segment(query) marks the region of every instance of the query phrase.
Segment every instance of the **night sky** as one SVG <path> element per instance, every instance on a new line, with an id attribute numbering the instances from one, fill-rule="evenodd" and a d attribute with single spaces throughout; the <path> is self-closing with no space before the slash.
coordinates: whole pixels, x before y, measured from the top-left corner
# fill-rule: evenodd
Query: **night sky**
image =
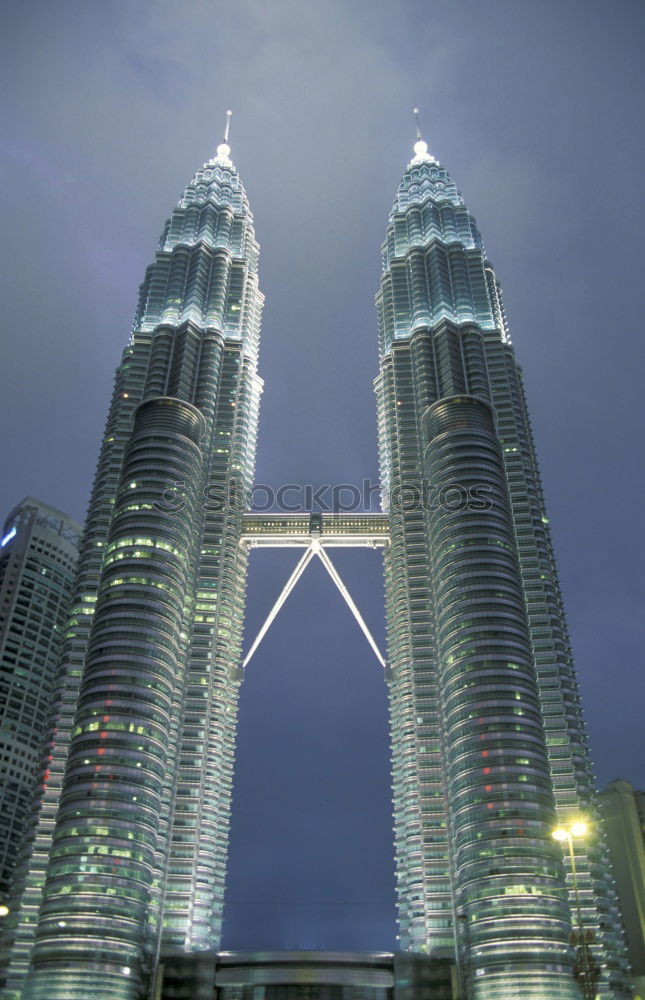
<path id="1" fill-rule="evenodd" d="M 166 217 L 195 170 L 213 153 L 230 106 L 232 157 L 247 188 L 261 246 L 261 286 L 266 296 L 260 369 L 265 381 L 256 472 L 260 483 L 355 483 L 378 477 L 372 381 L 377 371 L 375 294 L 388 211 L 415 138 L 410 108 L 418 103 L 429 149 L 449 168 L 479 223 L 502 286 L 516 350 L 524 373 L 599 783 L 621 776 L 643 788 L 643 517 L 643 310 L 645 6 L 641 0 L 343 0 L 41 0 L 6 5 L 2 16 L 0 182 L 3 222 L 1 395 L 3 451 L 0 514 L 30 493 L 83 520 L 115 368 L 129 334 L 138 288 Z M 250 665 L 242 690 L 224 947 L 387 949 L 394 947 L 393 869 L 385 688 L 381 669 L 320 564 L 314 562 Z M 333 555 L 380 643 L 384 645 L 380 556 L 364 550 Z M 249 589 L 248 645 L 295 562 L 297 552 L 253 553 Z"/>

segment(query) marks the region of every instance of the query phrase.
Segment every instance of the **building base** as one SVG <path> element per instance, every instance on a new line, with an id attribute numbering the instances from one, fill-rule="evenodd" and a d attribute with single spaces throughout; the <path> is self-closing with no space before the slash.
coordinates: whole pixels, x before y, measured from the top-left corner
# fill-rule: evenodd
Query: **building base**
<path id="1" fill-rule="evenodd" d="M 154 1000 L 456 1000 L 458 995 L 455 965 L 449 960 L 408 953 L 356 953 L 305 951 L 259 952 L 169 952 L 161 957 Z"/>

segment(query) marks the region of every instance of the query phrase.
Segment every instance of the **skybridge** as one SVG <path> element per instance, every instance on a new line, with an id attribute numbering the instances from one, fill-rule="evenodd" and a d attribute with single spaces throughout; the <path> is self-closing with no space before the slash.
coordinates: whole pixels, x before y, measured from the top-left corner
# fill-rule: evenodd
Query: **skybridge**
<path id="1" fill-rule="evenodd" d="M 331 548 L 382 548 L 389 543 L 389 522 L 386 514 L 369 512 L 353 513 L 275 513 L 249 513 L 244 515 L 244 526 L 241 543 L 249 548 L 303 548 L 303 553 L 275 602 L 243 661 L 243 668 L 247 666 L 266 633 L 311 560 L 317 555 L 351 611 L 380 664 L 386 669 L 386 662 L 360 612 L 340 576 L 327 551 Z"/>

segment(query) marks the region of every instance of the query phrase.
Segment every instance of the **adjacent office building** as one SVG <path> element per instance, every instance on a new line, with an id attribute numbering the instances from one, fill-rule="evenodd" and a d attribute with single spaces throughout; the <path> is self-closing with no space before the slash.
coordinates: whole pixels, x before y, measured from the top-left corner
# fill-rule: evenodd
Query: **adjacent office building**
<path id="1" fill-rule="evenodd" d="M 645 998 L 645 815 L 643 808 L 645 797 L 642 791 L 635 790 L 629 782 L 619 779 L 609 783 L 600 793 L 601 809 L 623 917 L 627 945 L 636 997 Z"/>
<path id="2" fill-rule="evenodd" d="M 257 278 L 258 252 L 251 211 L 226 141 L 190 182 L 165 227 L 154 261 L 145 275 L 133 332 L 117 373 L 80 555 L 80 568 L 61 661 L 58 713 L 29 857 L 24 853 L 14 908 L 8 985 L 5 995 L 42 1000 L 135 1000 L 146 995 L 161 956 L 218 951 L 221 930 L 249 531 L 260 530 L 243 508 L 252 483 L 260 391 L 257 358 L 262 301 Z M 419 139 L 397 194 L 384 241 L 379 313 L 378 427 L 386 518 L 385 565 L 400 945 L 403 951 L 458 965 L 461 989 L 473 1000 L 531 997 L 537 1000 L 578 998 L 570 939 L 573 880 L 551 835 L 554 821 L 593 815 L 593 785 L 580 705 L 526 405 L 497 282 L 473 218 L 448 174 Z M 615 892 L 598 831 L 577 852 L 581 920 L 594 931 L 602 1000 L 624 998 L 626 969 Z M 321 525 L 310 527 L 312 553 L 321 548 Z"/>
<path id="3" fill-rule="evenodd" d="M 8 515 L 0 543 L 0 898 L 6 900 L 33 797 L 35 777 L 42 763 L 43 737 L 49 722 L 56 668 L 60 657 L 64 629 L 69 610 L 81 527 L 61 511 L 28 496 Z"/>

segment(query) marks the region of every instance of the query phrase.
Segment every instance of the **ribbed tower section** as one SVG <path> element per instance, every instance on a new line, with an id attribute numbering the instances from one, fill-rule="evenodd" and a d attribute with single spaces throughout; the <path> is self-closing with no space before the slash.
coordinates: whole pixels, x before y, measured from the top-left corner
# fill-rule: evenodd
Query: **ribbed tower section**
<path id="1" fill-rule="evenodd" d="M 218 948 L 224 888 L 247 558 L 240 542 L 244 499 L 252 484 L 261 380 L 256 373 L 262 298 L 257 286 L 258 248 L 245 192 L 224 143 L 189 184 L 167 224 L 143 284 L 131 341 L 119 366 L 88 515 L 71 618 L 60 672 L 58 708 L 44 793 L 36 807 L 39 818 L 26 850 L 7 996 L 15 995 L 31 950 L 31 967 L 21 995 L 36 1000 L 132 1000 L 146 995 L 161 941 L 191 950 Z"/>
<path id="2" fill-rule="evenodd" d="M 511 345 L 498 284 L 477 227 L 453 181 L 420 139 L 397 192 L 383 247 L 383 271 L 378 301 L 381 371 L 376 381 L 383 497 L 390 518 L 391 544 L 385 554 L 394 803 L 400 939 L 402 949 L 439 954 L 456 950 L 467 996 L 480 1000 L 527 996 L 542 1000 L 578 997 L 569 944 L 570 912 L 564 883 L 572 892 L 572 879 L 550 834 L 555 822 L 596 815 L 589 754 L 520 371 Z M 584 921 L 596 934 L 595 954 L 603 970 L 598 989 L 601 998 L 624 998 L 626 967 L 615 893 L 598 826 L 585 845 L 577 845 L 577 870 Z"/>

